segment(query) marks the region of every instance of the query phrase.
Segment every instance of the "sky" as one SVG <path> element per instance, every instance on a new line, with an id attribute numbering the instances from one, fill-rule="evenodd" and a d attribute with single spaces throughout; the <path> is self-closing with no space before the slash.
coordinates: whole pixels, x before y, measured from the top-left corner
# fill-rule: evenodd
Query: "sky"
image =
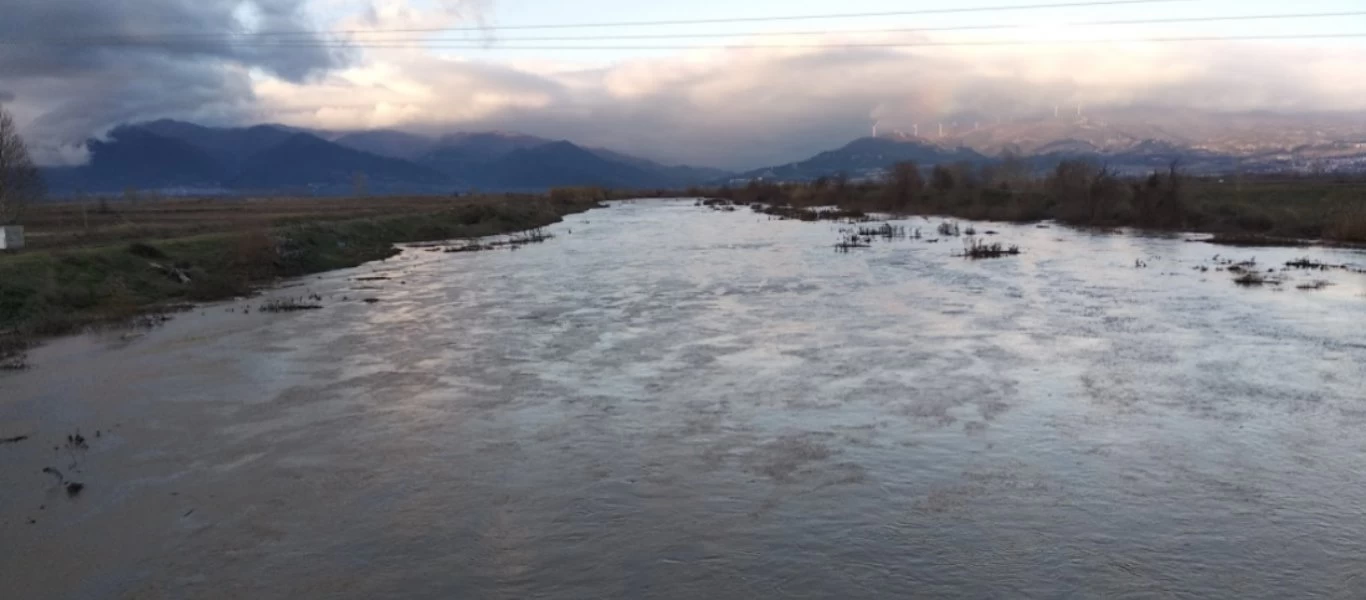
<path id="1" fill-rule="evenodd" d="M 78 164 L 87 157 L 82 142 L 122 123 L 173 117 L 217 126 L 269 122 L 331 130 L 390 128 L 433 134 L 464 130 L 512 130 L 630 152 L 664 162 L 741 169 L 798 159 L 866 134 L 875 121 L 896 129 L 952 118 L 1021 118 L 1079 104 L 1090 109 L 1366 113 L 1366 14 L 1323 18 L 1096 25 L 1095 21 L 1181 19 L 1220 16 L 1366 12 L 1361 1 L 1202 0 L 846 18 L 828 15 L 1056 4 L 1067 0 L 972 0 L 956 3 L 914 0 L 778 0 L 659 2 L 604 0 L 9 0 L 0 24 L 0 101 L 16 115 L 40 163 Z M 1153 38 L 1344 34 L 1364 34 L 1350 39 L 1242 40 L 1158 43 Z M 563 27 L 591 23 L 754 19 L 667 26 Z"/>

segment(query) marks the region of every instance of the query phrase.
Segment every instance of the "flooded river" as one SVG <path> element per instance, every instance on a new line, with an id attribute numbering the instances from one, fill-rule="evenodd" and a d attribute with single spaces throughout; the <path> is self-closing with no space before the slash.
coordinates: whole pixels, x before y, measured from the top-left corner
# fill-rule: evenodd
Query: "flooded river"
<path id="1" fill-rule="evenodd" d="M 446 255 L 415 248 L 387 261 L 295 282 L 265 297 L 319 294 L 323 310 L 268 314 L 255 310 L 264 298 L 206 306 L 144 333 L 117 331 L 55 341 L 30 354 L 31 371 L 0 376 L 0 437 L 29 436 L 0 446 L 0 597 L 9 598 L 987 598 L 1360 598 L 1366 588 L 1366 276 L 1343 271 L 1274 273 L 1284 284 L 1238 287 L 1214 255 L 1274 269 L 1297 257 L 1366 266 L 1366 254 L 1324 249 L 1229 249 L 1181 239 L 1086 233 L 1055 226 L 977 224 L 1024 254 L 979 262 L 960 258 L 962 241 L 892 240 L 837 254 L 838 224 L 773 221 L 748 211 L 716 212 L 684 202 L 640 202 L 570 216 L 549 242 L 511 250 Z M 85 486 L 72 498 L 46 466 Z M 1296 287 L 1319 278 L 1335 284 L 1316 291 Z M 64 447 L 78 429 L 89 448 Z M 903 221 L 935 238 L 934 223 Z"/>

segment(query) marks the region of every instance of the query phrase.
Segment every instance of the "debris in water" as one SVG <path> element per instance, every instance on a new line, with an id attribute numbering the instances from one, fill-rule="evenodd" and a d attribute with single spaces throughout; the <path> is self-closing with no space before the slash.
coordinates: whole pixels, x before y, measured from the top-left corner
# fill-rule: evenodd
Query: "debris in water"
<path id="1" fill-rule="evenodd" d="M 65 487 L 66 492 L 69 498 L 73 498 L 80 494 L 84 487 L 84 484 L 79 482 L 68 482 Z"/>
<path id="2" fill-rule="evenodd" d="M 85 438 L 83 437 L 78 430 L 75 434 L 69 434 L 67 437 L 67 447 L 74 449 L 89 449 Z"/>
<path id="3" fill-rule="evenodd" d="M 318 304 L 306 303 L 302 299 L 286 298 L 280 298 L 267 301 L 258 308 L 258 311 L 274 313 L 279 312 L 287 312 L 322 309 L 323 307 Z"/>
<path id="4" fill-rule="evenodd" d="M 29 438 L 28 434 L 15 436 L 6 438 L 0 438 L 0 444 L 6 444 L 17 443 L 25 440 Z"/>
<path id="5" fill-rule="evenodd" d="M 41 472 L 45 473 L 50 474 L 58 478 L 58 483 L 64 483 L 65 479 L 64 475 L 57 469 L 52 467 L 44 467 Z"/>
<path id="6" fill-rule="evenodd" d="M 1267 277 L 1260 272 L 1248 270 L 1234 271 L 1234 267 L 1230 267 L 1229 272 L 1241 272 L 1242 274 L 1234 279 L 1234 283 L 1241 286 L 1259 286 L 1267 284 L 1275 285 L 1279 285 L 1281 281 Z"/>

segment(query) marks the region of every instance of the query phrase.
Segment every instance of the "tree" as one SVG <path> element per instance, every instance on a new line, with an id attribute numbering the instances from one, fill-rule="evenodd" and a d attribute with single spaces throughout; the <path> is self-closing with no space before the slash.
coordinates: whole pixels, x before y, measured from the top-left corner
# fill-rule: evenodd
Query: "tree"
<path id="1" fill-rule="evenodd" d="M 923 191 L 925 184 L 919 168 L 913 161 L 903 161 L 893 165 L 890 172 L 888 184 L 884 190 L 885 196 L 884 200 L 885 208 L 892 210 L 904 210 L 910 207 Z"/>
<path id="2" fill-rule="evenodd" d="M 352 181 L 353 191 L 353 195 L 357 197 L 363 197 L 368 196 L 368 181 L 366 175 L 363 171 L 356 171 L 353 175 Z"/>
<path id="3" fill-rule="evenodd" d="M 8 111 L 0 106 L 0 225 L 16 223 L 22 215 L 25 207 L 31 202 L 36 202 L 44 192 L 42 180 L 36 167 L 29 156 L 26 145 L 19 134 L 17 126 Z"/>
<path id="4" fill-rule="evenodd" d="M 1126 201 L 1129 191 L 1115 174 L 1106 165 L 1099 165 L 1083 160 L 1066 160 L 1059 163 L 1046 182 L 1048 192 L 1057 205 L 1060 219 L 1071 223 L 1099 224 L 1111 220 L 1117 206 Z"/>
<path id="5" fill-rule="evenodd" d="M 931 179 L 930 184 L 932 188 L 941 193 L 954 189 L 957 184 L 954 171 L 950 168 L 941 164 L 934 167 L 931 173 Z"/>
<path id="6" fill-rule="evenodd" d="M 988 165 L 984 170 L 984 178 L 989 185 L 1005 190 L 1022 188 L 1028 181 L 1031 175 L 1029 164 L 1026 160 L 1013 150 L 1007 149 L 1001 153 L 999 162 L 993 165 Z"/>

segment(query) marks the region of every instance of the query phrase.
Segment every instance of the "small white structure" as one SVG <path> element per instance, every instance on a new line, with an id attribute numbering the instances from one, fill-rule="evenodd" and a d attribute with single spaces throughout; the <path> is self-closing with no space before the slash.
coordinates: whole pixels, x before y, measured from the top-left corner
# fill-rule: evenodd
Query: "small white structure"
<path id="1" fill-rule="evenodd" d="M 24 246 L 24 230 L 22 226 L 10 225 L 12 226 L 0 226 L 0 250 L 10 250 L 19 249 Z"/>

